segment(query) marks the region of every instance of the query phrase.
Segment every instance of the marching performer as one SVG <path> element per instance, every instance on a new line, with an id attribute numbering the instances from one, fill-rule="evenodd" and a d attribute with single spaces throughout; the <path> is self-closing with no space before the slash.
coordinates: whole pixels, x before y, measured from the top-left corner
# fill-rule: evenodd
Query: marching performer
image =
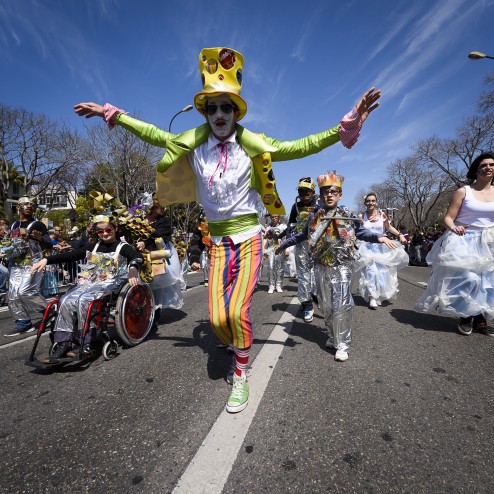
<path id="1" fill-rule="evenodd" d="M 435 242 L 426 259 L 433 268 L 425 291 L 416 304 L 415 309 L 421 312 L 436 312 L 459 316 L 458 331 L 464 335 L 470 335 L 473 330 L 494 337 L 494 330 L 487 324 L 494 319 L 494 153 L 482 153 L 474 159 L 467 173 L 468 184 L 454 192 L 444 219 L 447 232 Z"/>
<path id="2" fill-rule="evenodd" d="M 30 311 L 38 311 L 46 306 L 46 301 L 40 292 L 43 279 L 43 272 L 30 273 L 32 265 L 43 258 L 43 251 L 51 249 L 53 245 L 46 226 L 43 222 L 37 220 L 34 216 L 37 207 L 35 198 L 21 197 L 18 201 L 17 208 L 19 219 L 13 223 L 2 242 L 2 249 L 9 257 L 9 279 L 8 304 L 10 312 L 15 321 L 15 327 L 7 331 L 4 336 L 11 337 L 31 332 L 35 330 L 32 323 Z"/>
<path id="3" fill-rule="evenodd" d="M 382 301 L 395 299 L 398 289 L 398 282 L 397 271 L 408 265 L 409 258 L 403 247 L 407 242 L 405 237 L 395 228 L 391 225 L 388 216 L 377 207 L 377 196 L 373 193 L 369 193 L 364 197 L 365 211 L 360 217 L 364 228 L 379 237 L 383 237 L 383 243 L 375 243 L 363 242 L 359 244 L 359 258 L 356 269 L 359 276 L 359 292 L 372 309 L 377 309 Z M 387 230 L 399 238 L 400 243 L 391 240 L 386 237 Z"/>
<path id="4" fill-rule="evenodd" d="M 280 254 L 275 254 L 275 249 L 279 246 L 281 238 L 285 236 L 287 225 L 280 223 L 279 215 L 275 214 L 276 215 L 270 215 L 271 224 L 266 229 L 264 237 L 266 250 L 265 254 L 268 258 L 268 279 L 269 281 L 268 294 L 274 293 L 275 288 L 278 293 L 284 292 L 282 288 L 284 273 L 285 257 L 284 253 Z"/>
<path id="5" fill-rule="evenodd" d="M 343 362 L 349 358 L 348 352 L 352 339 L 352 316 L 354 303 L 350 288 L 355 267 L 357 252 L 355 245 L 356 238 L 371 242 L 384 242 L 364 229 L 356 218 L 352 218 L 347 208 L 338 206 L 342 193 L 342 184 L 345 178 L 335 172 L 329 172 L 317 178 L 320 191 L 320 206 L 313 211 L 301 232 L 283 242 L 277 250 L 278 253 L 292 245 L 307 241 L 313 259 L 316 284 L 319 297 L 319 302 L 323 310 L 326 329 L 329 336 L 325 347 L 335 349 L 335 360 Z"/>
<path id="6" fill-rule="evenodd" d="M 249 310 L 258 277 L 262 254 L 262 242 L 256 204 L 258 193 L 270 214 L 286 214 L 283 205 L 278 196 L 272 171 L 272 161 L 283 161 L 301 158 L 316 153 L 341 140 L 346 147 L 351 147 L 356 142 L 363 122 L 377 106 L 381 93 L 373 88 L 365 93 L 355 108 L 337 125 L 320 133 L 295 140 L 282 142 L 259 134 L 255 134 L 237 124 L 247 113 L 247 104 L 240 94 L 243 78 L 243 55 L 231 48 L 204 48 L 199 55 L 199 66 L 204 89 L 194 97 L 195 108 L 207 119 L 204 125 L 178 135 L 173 134 L 128 116 L 124 111 L 110 104 L 81 103 L 75 106 L 76 114 L 87 117 L 100 116 L 111 126 L 119 125 L 146 141 L 166 149 L 165 155 L 158 164 L 157 196 L 162 204 L 192 201 L 202 204 L 209 222 L 212 243 L 209 288 L 209 305 L 210 321 L 214 331 L 222 343 L 233 346 L 237 365 L 233 379 L 233 388 L 225 409 L 233 414 L 247 407 L 249 393 L 246 372 L 253 338 Z"/>
<path id="7" fill-rule="evenodd" d="M 294 255 L 298 286 L 298 298 L 302 308 L 304 321 L 310 323 L 313 319 L 313 294 L 315 294 L 315 285 L 313 264 L 307 241 L 304 241 L 295 245 L 294 250 Z M 300 233 L 303 229 L 311 212 L 317 207 L 319 198 L 315 192 L 315 185 L 310 177 L 305 177 L 300 179 L 297 187 L 298 195 L 295 202 L 292 207 L 289 218 L 289 230 L 287 233 L 287 237 L 292 234 Z"/>

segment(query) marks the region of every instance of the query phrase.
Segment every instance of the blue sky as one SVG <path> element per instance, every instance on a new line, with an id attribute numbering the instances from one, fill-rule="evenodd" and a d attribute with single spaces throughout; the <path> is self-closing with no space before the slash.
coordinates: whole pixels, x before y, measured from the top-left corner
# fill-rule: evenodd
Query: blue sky
<path id="1" fill-rule="evenodd" d="M 357 191 L 383 179 L 387 164 L 410 153 L 409 147 L 420 138 L 432 136 L 452 137 L 465 116 L 473 115 L 485 73 L 494 70 L 494 60 L 469 61 L 467 54 L 474 50 L 494 55 L 492 28 L 494 17 L 494 0 L 347 0 L 343 2 L 330 0 L 250 0 L 211 1 L 191 0 L 0 0 L 0 102 L 15 107 L 20 106 L 80 129 L 94 121 L 81 119 L 72 112 L 73 104 L 83 101 L 110 102 L 166 129 L 172 116 L 184 106 L 193 102 L 193 96 L 201 89 L 197 58 L 202 47 L 226 46 L 235 48 L 245 56 L 243 95 L 249 106 L 242 125 L 280 140 L 292 140 L 333 126 L 356 103 L 363 92 L 372 86 L 382 89 L 381 105 L 365 123 L 360 141 L 349 151 L 339 144 L 304 160 L 274 164 L 279 192 L 288 208 L 294 201 L 298 178 L 335 169 L 345 176 L 343 203 L 353 206 Z M 177 133 L 203 123 L 203 118 L 194 110 L 176 117 L 172 130 Z"/>

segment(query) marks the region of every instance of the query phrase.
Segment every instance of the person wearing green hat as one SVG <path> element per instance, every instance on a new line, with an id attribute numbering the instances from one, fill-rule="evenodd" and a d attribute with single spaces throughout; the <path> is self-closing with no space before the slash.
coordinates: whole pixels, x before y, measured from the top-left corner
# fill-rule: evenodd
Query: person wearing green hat
<path id="1" fill-rule="evenodd" d="M 240 94 L 243 81 L 243 55 L 235 50 L 223 47 L 202 49 L 199 56 L 199 67 L 204 89 L 194 97 L 195 108 L 207 119 L 205 124 L 178 135 L 167 132 L 147 123 L 132 118 L 124 111 L 110 104 L 80 103 L 73 107 L 76 113 L 87 118 L 100 116 L 112 127 L 117 124 L 147 142 L 167 150 L 157 165 L 157 197 L 162 205 L 193 201 L 202 204 L 209 221 L 211 236 L 211 262 L 208 292 L 210 320 L 214 331 L 222 343 L 233 346 L 237 366 L 233 376 L 233 388 L 225 409 L 233 414 L 247 407 L 249 393 L 246 372 L 252 340 L 252 325 L 248 314 L 262 259 L 262 240 L 256 205 L 258 193 L 269 214 L 285 214 L 285 209 L 278 195 L 272 169 L 272 162 L 302 158 L 320 151 L 340 141 L 349 149 L 357 140 L 362 124 L 373 110 L 378 107 L 381 93 L 372 88 L 363 95 L 356 107 L 331 129 L 293 141 L 280 141 L 250 131 L 238 124 L 247 112 L 247 104 Z"/>

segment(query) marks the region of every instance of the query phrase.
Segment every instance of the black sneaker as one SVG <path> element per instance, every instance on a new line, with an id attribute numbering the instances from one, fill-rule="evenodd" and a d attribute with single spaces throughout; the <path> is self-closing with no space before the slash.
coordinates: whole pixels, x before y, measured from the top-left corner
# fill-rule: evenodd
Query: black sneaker
<path id="1" fill-rule="evenodd" d="M 66 342 L 57 343 L 53 353 L 44 359 L 43 358 L 43 362 L 48 364 L 51 363 L 59 363 L 61 359 L 67 357 L 69 352 L 72 347 L 72 342 L 65 341 Z"/>
<path id="2" fill-rule="evenodd" d="M 5 337 L 12 337 L 24 334 L 30 333 L 35 331 L 35 327 L 31 326 L 30 328 L 22 329 L 15 328 L 10 330 L 5 333 L 4 334 Z"/>
<path id="3" fill-rule="evenodd" d="M 465 317 L 460 317 L 460 320 L 458 324 L 458 329 L 461 334 L 466 335 L 470 335 L 472 332 L 472 317 L 468 317 L 464 318 Z"/>
<path id="4" fill-rule="evenodd" d="M 488 336 L 494 336 L 494 329 L 489 327 L 487 323 L 485 318 L 481 315 L 476 315 L 478 316 L 474 316 L 472 325 L 473 331 L 475 331 Z"/>
<path id="5" fill-rule="evenodd" d="M 83 359 L 90 358 L 94 356 L 95 352 L 89 345 L 85 345 L 83 349 L 82 356 Z M 71 350 L 67 353 L 67 357 L 76 358 L 80 357 L 79 356 L 80 347 L 78 347 Z"/>

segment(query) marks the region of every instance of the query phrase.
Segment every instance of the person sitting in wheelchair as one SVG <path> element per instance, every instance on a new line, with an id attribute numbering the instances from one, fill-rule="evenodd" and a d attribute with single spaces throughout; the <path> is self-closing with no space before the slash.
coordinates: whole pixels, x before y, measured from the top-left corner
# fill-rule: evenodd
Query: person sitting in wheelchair
<path id="1" fill-rule="evenodd" d="M 93 230 L 97 238 L 91 240 L 88 245 L 74 250 L 48 256 L 32 266 L 31 272 L 42 271 L 47 265 L 81 260 L 85 260 L 76 286 L 61 297 L 53 336 L 56 347 L 51 355 L 41 361 L 45 363 L 58 363 L 64 357 L 76 358 L 80 351 L 72 346 L 79 340 L 84 324 L 89 303 L 109 292 L 113 292 L 127 282 L 132 286 L 139 284 L 139 267 L 142 262 L 142 255 L 131 246 L 117 237 L 118 231 L 117 221 L 103 215 L 94 217 Z M 94 354 L 90 344 L 96 335 L 95 328 L 91 328 L 85 338 L 83 352 L 83 358 L 89 358 Z"/>

